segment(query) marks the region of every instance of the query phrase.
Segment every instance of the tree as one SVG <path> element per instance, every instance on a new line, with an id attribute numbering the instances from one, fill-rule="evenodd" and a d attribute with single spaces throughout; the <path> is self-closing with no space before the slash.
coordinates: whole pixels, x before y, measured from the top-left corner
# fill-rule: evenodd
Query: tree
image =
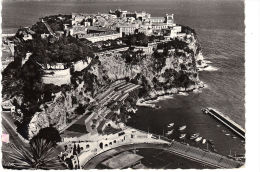
<path id="1" fill-rule="evenodd" d="M 74 144 L 73 151 L 73 155 L 77 155 L 77 148 L 75 142 Z"/>
<path id="2" fill-rule="evenodd" d="M 77 150 L 77 154 L 79 154 L 81 150 L 79 145 L 78 143 Z"/>
<path id="3" fill-rule="evenodd" d="M 56 128 L 52 127 L 48 127 L 40 129 L 39 133 L 34 137 L 32 138 L 30 142 L 31 142 L 38 139 L 44 139 L 49 142 L 53 144 L 54 145 L 56 145 L 56 143 L 61 141 L 61 138 L 59 132 Z"/>
<path id="4" fill-rule="evenodd" d="M 54 148 L 52 144 L 44 139 L 42 139 L 38 138 L 30 142 L 30 147 L 27 149 L 23 147 L 18 147 L 12 144 L 11 143 L 12 152 L 8 154 L 8 157 L 15 163 L 13 163 L 15 168 L 20 169 L 45 169 L 43 170 L 52 169 L 63 169 L 65 168 L 59 160 L 58 157 L 54 155 Z"/>

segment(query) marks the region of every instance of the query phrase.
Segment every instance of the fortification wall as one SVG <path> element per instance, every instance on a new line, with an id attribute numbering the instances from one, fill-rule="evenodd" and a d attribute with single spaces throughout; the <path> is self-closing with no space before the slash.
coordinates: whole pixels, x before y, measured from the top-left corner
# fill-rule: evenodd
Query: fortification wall
<path id="1" fill-rule="evenodd" d="M 89 59 L 86 61 L 81 60 L 76 62 L 73 64 L 75 72 L 76 71 L 81 71 L 89 65 L 91 61 L 91 58 L 87 58 Z"/>
<path id="2" fill-rule="evenodd" d="M 42 82 L 45 84 L 52 84 L 60 86 L 64 84 L 70 84 L 70 79 L 71 75 L 70 72 L 70 68 L 62 70 L 44 70 L 44 75 L 42 77 Z"/>
<path id="3" fill-rule="evenodd" d="M 45 84 L 52 84 L 60 86 L 64 84 L 70 84 L 71 73 L 70 72 L 70 68 L 64 69 L 62 69 L 64 65 L 60 64 L 59 65 L 53 66 L 51 67 L 55 69 L 44 69 L 44 74 L 42 77 L 42 82 Z M 89 59 L 86 61 L 81 60 L 74 63 L 73 66 L 75 71 L 81 71 L 89 65 L 91 61 L 91 58 L 87 58 Z M 59 67 L 62 66 L 61 69 L 57 69 L 57 66 Z"/>

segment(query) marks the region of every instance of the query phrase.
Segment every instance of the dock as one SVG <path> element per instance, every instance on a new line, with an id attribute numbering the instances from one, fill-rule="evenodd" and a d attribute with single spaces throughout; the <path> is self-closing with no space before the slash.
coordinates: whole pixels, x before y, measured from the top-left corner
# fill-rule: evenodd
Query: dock
<path id="1" fill-rule="evenodd" d="M 201 110 L 206 114 L 208 114 L 212 116 L 216 119 L 222 123 L 227 127 L 230 129 L 239 136 L 244 139 L 245 139 L 245 129 L 244 129 L 238 124 L 231 119 L 227 116 L 223 114 L 215 109 L 210 107 L 206 108 Z"/>

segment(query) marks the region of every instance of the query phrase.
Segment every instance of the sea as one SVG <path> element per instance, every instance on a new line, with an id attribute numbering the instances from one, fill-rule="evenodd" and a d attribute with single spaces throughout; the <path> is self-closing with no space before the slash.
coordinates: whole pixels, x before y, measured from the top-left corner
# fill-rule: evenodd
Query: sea
<path id="1" fill-rule="evenodd" d="M 88 13 L 107 12 L 111 9 L 120 9 L 132 11 L 146 11 L 152 14 L 152 16 L 163 16 L 166 14 L 174 14 L 176 23 L 189 26 L 195 29 L 197 33 L 200 44 L 201 44 L 204 57 L 209 63 L 210 67 L 206 70 L 199 73 L 200 80 L 206 84 L 206 87 L 195 93 L 190 93 L 187 95 L 174 95 L 170 98 L 166 100 L 161 100 L 155 103 L 162 107 L 159 109 L 155 109 L 140 107 L 135 116 L 129 121 L 129 125 L 152 133 L 163 134 L 167 133 L 167 124 L 174 122 L 174 133 L 171 137 L 177 140 L 181 133 L 177 130 L 181 126 L 186 125 L 187 127 L 184 132 L 188 135 L 195 133 L 199 133 L 203 138 L 214 141 L 215 149 L 220 153 L 225 155 L 244 154 L 245 150 L 243 141 L 221 124 L 213 118 L 202 113 L 200 108 L 211 107 L 216 109 L 228 116 L 241 126 L 245 128 L 245 69 L 244 65 L 245 61 L 245 45 L 244 2 L 239 0 L 137 0 L 37 0 L 29 0 L 25 1 L 19 0 L 3 0 L 2 15 L 2 29 L 3 33 L 14 33 L 20 27 L 29 26 L 38 21 L 40 17 L 57 14 L 69 14 L 73 12 Z M 182 141 L 206 149 L 206 146 L 199 143 L 191 143 L 188 138 Z"/>

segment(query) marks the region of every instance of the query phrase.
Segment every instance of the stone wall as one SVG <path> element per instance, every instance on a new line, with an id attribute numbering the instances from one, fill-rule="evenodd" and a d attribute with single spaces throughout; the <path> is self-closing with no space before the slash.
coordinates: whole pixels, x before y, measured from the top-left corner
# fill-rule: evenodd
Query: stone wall
<path id="1" fill-rule="evenodd" d="M 82 61 L 84 60 L 78 61 L 73 64 L 75 72 L 76 71 L 81 71 L 89 65 L 91 61 L 91 58 L 88 58 L 87 61 Z"/>
<path id="2" fill-rule="evenodd" d="M 44 75 L 42 77 L 42 82 L 45 84 L 52 84 L 60 86 L 64 84 L 70 84 L 70 79 L 71 75 L 70 72 L 70 68 L 62 70 L 44 70 Z"/>
<path id="3" fill-rule="evenodd" d="M 50 68 L 51 67 L 55 69 L 49 69 L 51 70 L 46 69 L 42 70 L 44 71 L 44 75 L 42 77 L 42 82 L 45 84 L 52 84 L 60 86 L 64 84 L 70 84 L 71 81 L 70 80 L 71 77 L 70 68 L 68 68 L 66 69 L 64 64 L 59 63 L 58 65 L 46 66 Z M 86 61 L 81 60 L 74 63 L 73 66 L 75 71 L 81 71 L 89 65 L 91 61 L 91 60 L 90 56 Z M 57 68 L 61 68 L 62 69 L 57 69 Z"/>
<path id="4" fill-rule="evenodd" d="M 123 37 L 122 36 L 122 33 L 114 33 L 116 34 L 104 35 L 97 36 L 87 37 L 86 39 L 92 42 L 104 41 L 112 39 L 113 40 L 119 38 Z"/>

